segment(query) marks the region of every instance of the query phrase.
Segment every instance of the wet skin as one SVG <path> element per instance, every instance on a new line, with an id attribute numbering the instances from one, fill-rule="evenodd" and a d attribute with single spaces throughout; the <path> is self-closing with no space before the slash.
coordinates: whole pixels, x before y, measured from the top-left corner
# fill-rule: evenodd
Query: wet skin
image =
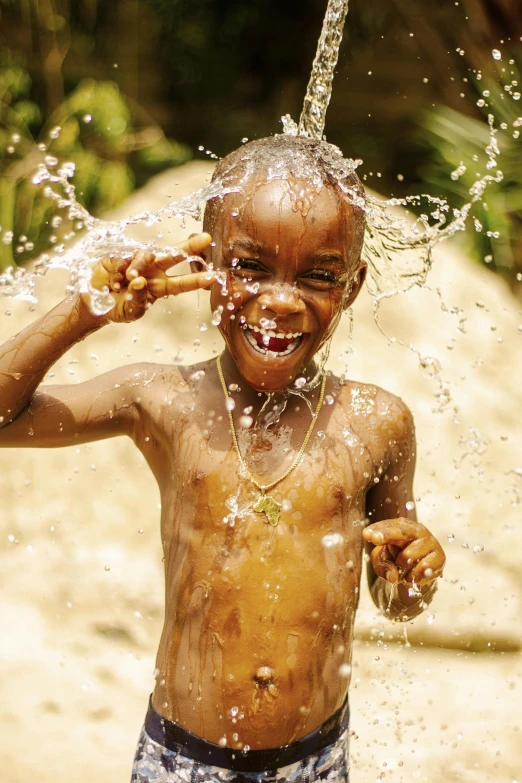
<path id="1" fill-rule="evenodd" d="M 211 742 L 252 749 L 281 746 L 319 727 L 344 701 L 348 687 L 354 618 L 358 600 L 364 541 L 371 548 L 370 584 L 379 576 L 399 584 L 399 604 L 420 610 L 404 590 L 413 575 L 426 591 L 441 572 L 445 559 L 439 544 L 406 507 L 413 498 L 414 441 L 412 417 L 402 401 L 375 387 L 328 378 L 325 403 L 301 465 L 269 492 L 283 507 L 277 528 L 251 509 L 259 493 L 247 478 L 238 478 L 239 469 L 215 362 L 188 368 L 147 364 L 121 368 L 82 385 L 37 388 L 47 369 L 72 344 L 108 321 L 134 321 L 156 297 L 212 284 L 203 273 L 168 280 L 163 273 L 177 258 L 158 259 L 139 253 L 132 260 L 106 259 L 93 276 L 116 293 L 117 305 L 104 319 L 93 317 L 79 298 L 68 300 L 5 346 L 0 358 L 0 413 L 8 423 L 0 431 L 0 446 L 58 446 L 128 433 L 145 455 L 160 487 L 166 587 L 165 621 L 157 658 L 157 682 L 152 702 L 159 712 Z M 213 232 L 214 246 L 205 235 L 193 239 L 189 249 L 227 274 L 227 294 L 214 284 L 211 307 L 224 306 L 221 330 L 227 344 L 222 366 L 235 403 L 233 414 L 243 456 L 258 481 L 267 483 L 282 475 L 298 453 L 311 418 L 306 401 L 292 395 L 280 421 L 267 431 L 241 428 L 240 417 L 248 406 L 254 421 L 265 396 L 260 390 L 278 390 L 313 372 L 313 358 L 359 290 L 364 272 L 353 252 L 355 224 L 351 210 L 325 187 L 306 216 L 295 210 L 285 182 L 256 187 L 242 197 L 227 196 Z M 262 317 L 276 322 L 275 334 L 301 334 L 288 354 L 275 356 L 255 349 L 242 326 L 260 326 Z M 306 394 L 312 407 L 316 406 L 318 388 Z M 374 524 L 362 532 L 367 516 Z"/>

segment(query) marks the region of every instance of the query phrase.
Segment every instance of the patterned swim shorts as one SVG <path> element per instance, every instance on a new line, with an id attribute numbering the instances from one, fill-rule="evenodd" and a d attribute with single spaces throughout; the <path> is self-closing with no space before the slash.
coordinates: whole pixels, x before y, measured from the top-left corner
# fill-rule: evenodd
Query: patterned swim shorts
<path id="1" fill-rule="evenodd" d="M 218 748 L 190 734 L 177 725 L 163 719 L 150 706 L 145 725 L 141 733 L 134 762 L 131 783 L 313 783 L 318 780 L 330 783 L 348 783 L 348 753 L 347 706 L 343 710 L 341 722 L 337 722 L 335 740 L 313 753 L 303 757 L 301 752 L 293 762 L 268 768 L 263 763 L 262 770 L 248 769 L 249 763 L 225 765 L 219 757 L 221 749 L 217 750 L 220 766 L 208 764 L 201 760 L 200 750 Z M 315 742 L 323 729 L 321 726 L 313 735 L 307 735 L 304 743 L 298 741 L 288 748 L 301 745 L 301 749 L 307 747 L 311 737 Z M 187 734 L 189 747 L 173 740 L 168 731 L 173 726 L 178 740 Z M 165 732 L 167 747 L 161 742 L 158 727 Z M 190 749 L 191 741 L 196 743 L 196 752 L 192 754 Z M 251 750 L 248 755 L 263 752 Z M 267 752 L 277 754 L 279 750 L 275 749 Z M 241 770 L 230 769 L 239 765 Z M 151 737 L 147 729 L 156 737 Z M 210 761 L 216 761 L 215 755 Z"/>

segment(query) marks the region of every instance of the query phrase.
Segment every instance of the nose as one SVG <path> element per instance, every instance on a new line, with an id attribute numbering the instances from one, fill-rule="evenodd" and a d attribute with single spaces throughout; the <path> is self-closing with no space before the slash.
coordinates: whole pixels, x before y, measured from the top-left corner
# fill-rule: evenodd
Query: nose
<path id="1" fill-rule="evenodd" d="M 297 288 L 289 284 L 283 284 L 271 287 L 259 296 L 258 301 L 262 308 L 272 311 L 275 315 L 284 316 L 297 313 L 298 314 L 305 312 L 305 305 L 301 298 Z"/>

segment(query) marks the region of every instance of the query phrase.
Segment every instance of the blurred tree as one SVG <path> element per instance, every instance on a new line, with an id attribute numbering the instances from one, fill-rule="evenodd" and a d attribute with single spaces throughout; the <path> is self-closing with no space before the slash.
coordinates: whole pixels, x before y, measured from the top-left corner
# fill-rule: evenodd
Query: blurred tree
<path id="1" fill-rule="evenodd" d="M 4 44 L 0 51 L 0 223 L 3 240 L 0 244 L 0 268 L 32 257 L 67 233 L 65 223 L 59 231 L 50 223 L 57 206 L 43 196 L 44 186 L 36 187 L 31 181 L 31 175 L 47 154 L 73 162 L 76 168 L 73 180 L 78 200 L 94 214 L 108 210 L 124 200 L 137 185 L 164 168 L 182 163 L 191 157 L 190 148 L 167 139 L 160 128 L 138 104 L 123 94 L 115 81 L 87 78 L 70 80 L 64 62 L 67 55 L 80 45 L 89 50 L 86 28 L 71 28 L 71 8 L 66 0 L 27 0 L 23 4 L 0 0 L 0 11 L 9 10 L 7 28 L 3 24 Z M 87 28 L 95 22 L 99 3 L 86 0 L 74 12 L 85 17 Z M 7 46 L 14 39 L 19 48 Z"/>

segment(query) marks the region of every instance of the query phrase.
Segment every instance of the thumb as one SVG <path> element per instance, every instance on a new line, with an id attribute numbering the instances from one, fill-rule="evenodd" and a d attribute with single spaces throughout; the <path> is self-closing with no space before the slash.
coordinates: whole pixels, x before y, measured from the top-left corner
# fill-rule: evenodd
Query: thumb
<path id="1" fill-rule="evenodd" d="M 376 575 L 392 583 L 396 583 L 399 579 L 399 572 L 392 553 L 387 545 L 383 545 L 379 546 L 375 546 L 370 554 L 371 562 Z"/>

